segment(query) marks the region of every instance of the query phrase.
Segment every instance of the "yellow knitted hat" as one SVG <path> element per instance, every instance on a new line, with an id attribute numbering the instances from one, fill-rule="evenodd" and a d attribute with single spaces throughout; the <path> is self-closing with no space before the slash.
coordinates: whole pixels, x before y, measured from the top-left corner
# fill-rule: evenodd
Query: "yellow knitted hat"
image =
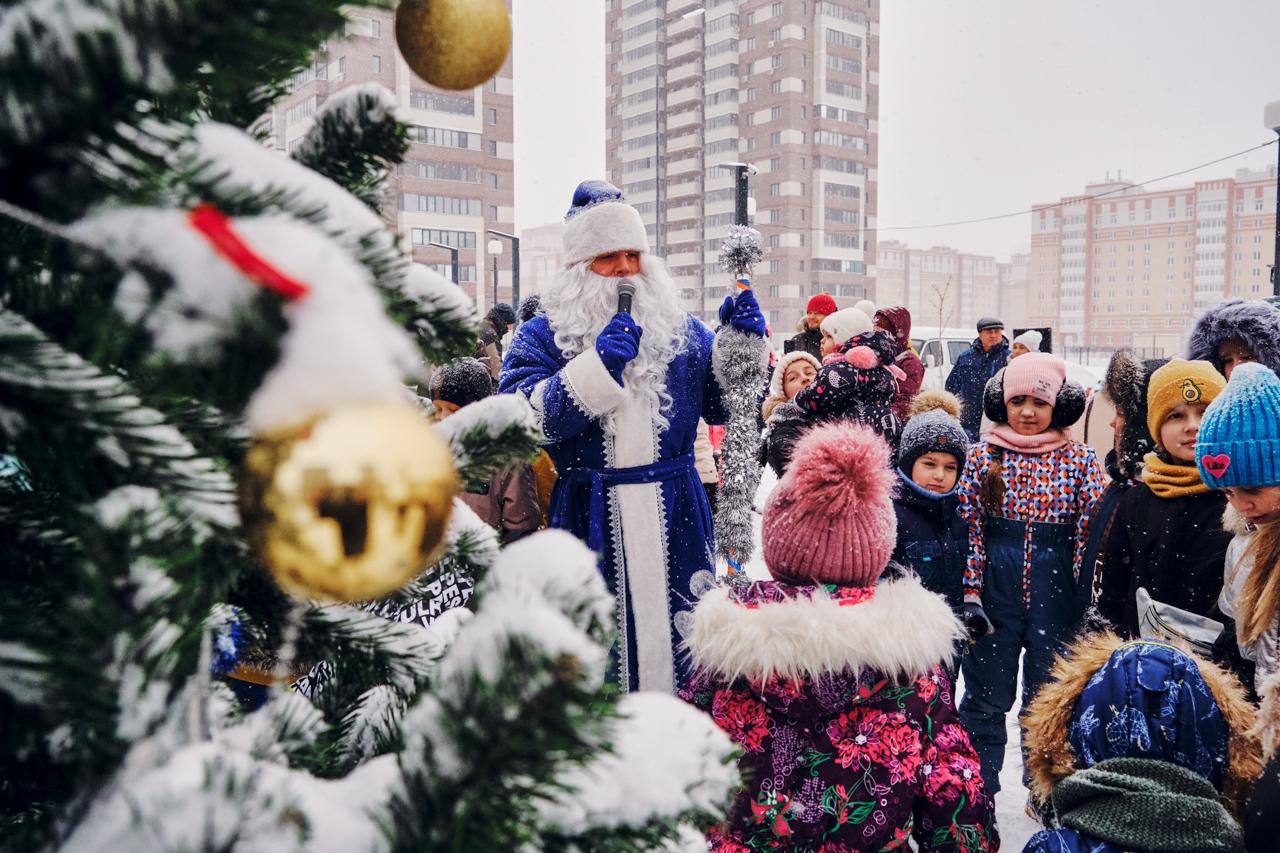
<path id="1" fill-rule="evenodd" d="M 1148 385 L 1148 399 L 1147 426 L 1152 437 L 1158 441 L 1159 430 L 1173 409 L 1180 404 L 1189 403 L 1209 404 L 1223 391 L 1226 381 L 1209 361 L 1191 361 L 1175 358 L 1159 368 L 1151 375 Z"/>

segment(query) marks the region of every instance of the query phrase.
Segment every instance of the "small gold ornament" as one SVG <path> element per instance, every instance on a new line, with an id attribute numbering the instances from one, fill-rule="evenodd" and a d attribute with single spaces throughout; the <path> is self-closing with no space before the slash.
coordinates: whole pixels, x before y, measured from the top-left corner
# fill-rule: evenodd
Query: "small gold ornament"
<path id="1" fill-rule="evenodd" d="M 250 542 L 283 590 L 297 598 L 336 601 L 366 601 L 398 589 L 428 566 L 440 553 L 458 482 L 449 447 L 417 410 L 401 404 L 366 404 L 338 409 L 286 434 L 259 438 L 249 450 L 239 488 L 241 513 Z"/>
<path id="2" fill-rule="evenodd" d="M 426 82 L 446 90 L 464 90 L 483 84 L 500 69 L 510 50 L 512 41 L 511 23 L 504 0 L 401 0 L 395 15 L 395 30 L 398 47 L 409 67 Z"/>

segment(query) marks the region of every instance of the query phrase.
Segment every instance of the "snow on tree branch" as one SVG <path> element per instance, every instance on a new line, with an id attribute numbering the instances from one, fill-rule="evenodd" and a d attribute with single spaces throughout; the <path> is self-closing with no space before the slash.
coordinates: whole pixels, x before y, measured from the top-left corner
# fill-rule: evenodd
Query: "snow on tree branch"
<path id="1" fill-rule="evenodd" d="M 595 836 L 599 830 L 642 829 L 656 823 L 703 819 L 722 813 L 741 777 L 732 759 L 738 749 L 711 719 L 673 696 L 655 693 L 635 693 L 621 698 L 618 707 L 619 719 L 610 722 L 608 737 L 613 749 L 598 755 L 587 765 L 568 769 L 560 780 L 567 789 L 539 807 L 540 815 L 558 834 Z"/>
<path id="2" fill-rule="evenodd" d="M 541 435 L 528 402 L 522 395 L 503 394 L 489 397 L 464 407 L 436 427 L 449 443 L 456 465 L 465 487 L 474 487 L 486 483 L 496 471 L 521 462 L 528 462 L 537 454 Z"/>

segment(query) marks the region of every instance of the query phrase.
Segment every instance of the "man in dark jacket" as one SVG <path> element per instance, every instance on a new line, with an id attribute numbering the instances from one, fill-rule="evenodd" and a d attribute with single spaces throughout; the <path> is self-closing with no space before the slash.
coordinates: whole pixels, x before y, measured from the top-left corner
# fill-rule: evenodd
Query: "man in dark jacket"
<path id="1" fill-rule="evenodd" d="M 977 322 L 978 337 L 973 342 L 970 348 L 961 353 L 947 378 L 945 389 L 960 398 L 962 402 L 962 424 L 971 441 L 978 441 L 983 409 L 983 393 L 987 382 L 1007 364 L 1010 351 L 1009 345 L 1003 334 L 1004 328 L 1002 321 L 993 317 L 984 317 Z"/>
<path id="2" fill-rule="evenodd" d="M 509 304 L 499 302 L 486 315 L 481 324 L 480 335 L 476 345 L 475 358 L 485 364 L 493 380 L 497 382 L 501 370 L 503 354 L 502 340 L 515 322 L 515 312 Z"/>
<path id="3" fill-rule="evenodd" d="M 802 319 L 799 333 L 784 342 L 784 354 L 799 350 L 807 352 L 820 360 L 822 356 L 820 349 L 822 338 L 820 326 L 824 318 L 836 312 L 837 306 L 832 296 L 826 291 L 813 296 L 808 302 L 805 315 Z"/>

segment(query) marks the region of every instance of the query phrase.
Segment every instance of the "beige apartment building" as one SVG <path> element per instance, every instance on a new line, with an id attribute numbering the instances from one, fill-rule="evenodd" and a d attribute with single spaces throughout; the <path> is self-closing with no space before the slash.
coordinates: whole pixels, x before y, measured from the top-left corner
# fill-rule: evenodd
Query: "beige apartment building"
<path id="1" fill-rule="evenodd" d="M 1132 346 L 1146 354 L 1177 354 L 1196 315 L 1228 298 L 1257 299 L 1271 294 L 1270 271 L 1274 253 L 1276 175 L 1274 167 L 1261 171 L 1238 170 L 1233 178 L 1202 181 L 1185 188 L 1153 191 L 1116 179 L 1088 185 L 1083 194 L 1036 207 L 1032 213 L 1028 308 L 1033 325 L 1051 325 L 1064 344 L 1106 350 Z"/>
<path id="2" fill-rule="evenodd" d="M 914 249 L 898 241 L 880 241 L 876 248 L 876 302 L 877 306 L 904 305 L 911 311 L 914 325 L 929 326 L 974 327 L 979 316 L 999 315 L 1011 326 L 1015 321 L 1002 315 L 1000 266 L 994 257 L 964 253 L 951 247 L 937 246 L 927 249 Z"/>
<path id="3" fill-rule="evenodd" d="M 760 170 L 749 180 L 755 207 L 753 222 L 766 240 L 766 258 L 756 270 L 755 287 L 770 324 L 779 332 L 791 329 L 812 293 L 829 290 L 843 306 L 875 293 L 868 269 L 874 261 L 879 78 L 879 0 L 607 0 L 607 174 L 645 218 L 653 250 L 669 264 L 685 308 L 710 321 L 732 282 L 716 265 L 720 244 L 735 212 L 734 171 L 723 165 L 743 161 Z"/>
<path id="4" fill-rule="evenodd" d="M 351 6 L 344 38 L 329 41 L 319 49 L 311 66 L 295 76 L 289 94 L 253 127 L 274 147 L 289 151 L 312 125 L 314 113 L 332 95 L 348 87 L 373 82 L 386 87 L 396 97 L 398 116 L 409 125 L 410 150 L 391 180 L 385 214 L 400 233 L 413 258 L 451 277 L 450 252 L 428 244 L 437 243 L 459 248 L 460 284 L 484 309 L 493 304 L 492 258 L 497 257 L 499 272 L 498 299 L 511 301 L 511 246 L 502 240 L 502 254 L 490 256 L 488 228 L 514 233 L 514 203 L 512 61 L 510 55 L 496 76 L 484 85 L 468 91 L 443 91 L 427 84 L 410 71 L 396 48 L 392 11 Z"/>

